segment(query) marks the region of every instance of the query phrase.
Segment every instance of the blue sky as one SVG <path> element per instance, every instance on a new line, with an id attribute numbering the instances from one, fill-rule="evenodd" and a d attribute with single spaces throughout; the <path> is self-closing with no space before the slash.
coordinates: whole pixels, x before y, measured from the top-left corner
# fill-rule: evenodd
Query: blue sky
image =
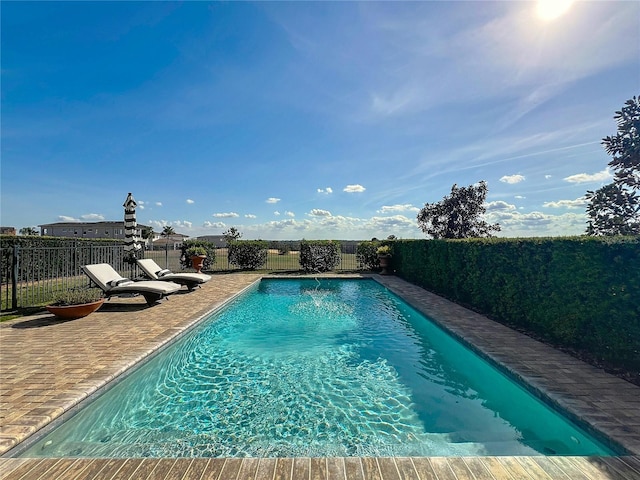
<path id="1" fill-rule="evenodd" d="M 423 203 L 440 201 L 454 183 L 464 187 L 484 179 L 488 183 L 487 218 L 502 225 L 501 237 L 583 234 L 586 226 L 584 194 L 612 181 L 601 139 L 617 132 L 613 116 L 631 96 L 640 94 L 640 1 L 578 1 L 554 20 L 540 18 L 537 2 L 417 2 L 181 2 L 1 2 L 2 83 L 1 224 L 18 228 L 60 221 L 121 220 L 128 191 L 139 201 L 138 222 L 161 230 L 165 224 L 188 236 L 220 234 L 234 225 L 248 239 L 367 239 L 374 237 L 424 238 L 415 218 Z"/>

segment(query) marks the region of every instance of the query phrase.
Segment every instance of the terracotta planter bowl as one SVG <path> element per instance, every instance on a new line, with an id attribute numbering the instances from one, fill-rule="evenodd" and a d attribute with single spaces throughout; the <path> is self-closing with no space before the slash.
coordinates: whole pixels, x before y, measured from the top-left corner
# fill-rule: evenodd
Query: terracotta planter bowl
<path id="1" fill-rule="evenodd" d="M 196 256 L 191 256 L 192 266 L 195 270 L 196 268 L 196 273 L 202 273 L 202 269 L 204 261 L 207 258 L 206 255 L 194 255 Z"/>
<path id="2" fill-rule="evenodd" d="M 80 318 L 84 317 L 92 313 L 102 306 L 104 302 L 104 297 L 99 300 L 94 302 L 84 304 L 64 306 L 46 306 L 47 310 L 58 318 L 68 320 Z"/>

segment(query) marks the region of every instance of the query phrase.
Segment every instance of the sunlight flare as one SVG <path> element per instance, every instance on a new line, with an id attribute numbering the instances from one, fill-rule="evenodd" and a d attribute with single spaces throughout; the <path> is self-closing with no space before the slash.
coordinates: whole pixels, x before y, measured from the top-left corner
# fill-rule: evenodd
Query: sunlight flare
<path id="1" fill-rule="evenodd" d="M 539 18 L 545 21 L 553 21 L 566 13 L 574 2 L 574 0 L 538 0 L 536 10 Z"/>

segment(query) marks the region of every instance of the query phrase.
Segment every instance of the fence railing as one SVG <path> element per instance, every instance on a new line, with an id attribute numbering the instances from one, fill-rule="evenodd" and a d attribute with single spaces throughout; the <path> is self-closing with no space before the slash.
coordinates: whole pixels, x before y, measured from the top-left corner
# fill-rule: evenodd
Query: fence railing
<path id="1" fill-rule="evenodd" d="M 125 253 L 122 245 L 86 245 L 79 243 L 72 246 L 56 247 L 25 247 L 16 245 L 9 248 L 0 248 L 0 298 L 2 311 L 41 306 L 51 301 L 61 291 L 89 286 L 89 280 L 80 269 L 83 264 L 106 263 L 111 265 L 123 276 L 136 279 L 142 277 L 142 273 L 135 264 L 128 263 L 125 259 Z M 259 271 L 275 272 L 300 271 L 299 253 L 295 251 L 283 253 L 277 250 L 269 250 L 265 267 Z M 180 260 L 181 250 L 167 249 L 144 250 L 139 256 L 153 259 L 162 267 L 177 272 L 184 271 Z M 356 245 L 342 245 L 340 262 L 335 271 L 357 271 L 363 269 L 356 257 Z M 234 271 L 239 269 L 230 264 L 226 248 L 217 248 L 215 260 L 207 270 L 213 272 Z"/>

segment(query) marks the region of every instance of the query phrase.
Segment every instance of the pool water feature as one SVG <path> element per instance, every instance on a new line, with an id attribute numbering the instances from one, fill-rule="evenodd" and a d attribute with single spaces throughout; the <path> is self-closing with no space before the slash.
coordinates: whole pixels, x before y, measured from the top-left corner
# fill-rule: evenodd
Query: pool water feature
<path id="1" fill-rule="evenodd" d="M 475 354 L 374 280 L 312 279 L 265 279 L 242 295 L 118 383 L 20 455 L 28 457 L 243 457 L 542 455 L 610 455 L 615 454 Z"/>

